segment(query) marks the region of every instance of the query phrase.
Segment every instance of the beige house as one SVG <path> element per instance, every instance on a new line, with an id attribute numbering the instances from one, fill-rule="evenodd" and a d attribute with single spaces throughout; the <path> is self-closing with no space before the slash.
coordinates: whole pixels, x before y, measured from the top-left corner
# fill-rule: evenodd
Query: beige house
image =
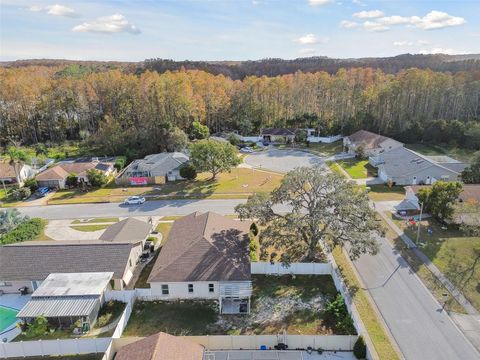
<path id="1" fill-rule="evenodd" d="M 133 274 L 143 250 L 143 243 L 112 243 L 100 241 L 29 241 L 0 247 L 0 293 L 18 293 L 20 288 L 26 287 L 28 292 L 36 290 L 45 279 L 53 273 L 113 272 L 112 283 L 114 289 L 120 290 L 127 286 L 133 278 Z"/>
<path id="2" fill-rule="evenodd" d="M 151 286 L 152 295 L 165 300 L 188 299 L 219 299 L 221 313 L 247 313 L 250 309 L 250 298 L 252 290 L 250 266 L 248 233 L 251 223 L 244 221 L 237 221 L 208 211 L 208 213 L 193 213 L 176 221 L 172 227 L 167 240 L 160 253 L 154 265 L 148 280 Z"/>
<path id="3" fill-rule="evenodd" d="M 28 165 L 24 163 L 20 163 L 15 165 L 17 171 L 16 174 L 14 166 L 7 161 L 0 161 L 0 185 L 7 184 L 5 185 L 13 184 L 17 183 L 17 172 L 19 178 L 19 185 L 22 186 L 24 181 L 29 178 L 34 176 L 34 172 L 32 168 Z"/>
<path id="4" fill-rule="evenodd" d="M 262 140 L 269 143 L 274 142 L 293 142 L 295 138 L 296 134 L 296 129 L 290 128 L 267 128 L 263 129 L 260 136 Z"/>
<path id="5" fill-rule="evenodd" d="M 356 154 L 359 148 L 361 147 L 364 153 L 368 156 L 375 156 L 387 151 L 389 151 L 399 147 L 403 147 L 404 144 L 395 140 L 391 138 L 387 137 L 364 130 L 360 130 L 349 136 L 343 138 L 344 147 L 346 147 L 349 153 Z"/>

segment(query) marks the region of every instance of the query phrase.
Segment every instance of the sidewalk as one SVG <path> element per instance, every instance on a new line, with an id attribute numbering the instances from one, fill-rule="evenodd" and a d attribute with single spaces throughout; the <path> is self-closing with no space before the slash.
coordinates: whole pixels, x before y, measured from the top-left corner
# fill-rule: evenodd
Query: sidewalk
<path id="1" fill-rule="evenodd" d="M 378 212 L 382 218 L 390 227 L 405 243 L 425 265 L 437 278 L 448 290 L 452 295 L 465 310 L 469 315 L 479 315 L 479 313 L 473 306 L 464 296 L 445 276 L 430 260 L 416 245 L 411 238 L 406 235 L 401 229 L 382 212 Z"/>

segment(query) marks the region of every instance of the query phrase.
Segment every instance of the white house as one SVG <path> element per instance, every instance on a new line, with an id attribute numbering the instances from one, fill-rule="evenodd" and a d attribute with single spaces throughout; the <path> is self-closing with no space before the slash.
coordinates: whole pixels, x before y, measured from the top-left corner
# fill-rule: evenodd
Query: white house
<path id="1" fill-rule="evenodd" d="M 0 161 L 0 185 L 5 184 L 17 184 L 17 172 L 18 174 L 19 186 L 23 185 L 24 181 L 29 178 L 34 176 L 34 171 L 28 164 L 22 163 L 15 164 L 16 170 L 14 166 L 7 161 Z"/>
<path id="2" fill-rule="evenodd" d="M 221 313 L 246 313 L 250 311 L 250 298 L 252 290 L 249 253 L 248 248 L 249 244 L 248 237 L 250 222 L 234 220 L 208 211 L 208 214 L 193 213 L 180 219 L 175 222 L 150 274 L 148 281 L 151 286 L 152 295 L 166 300 L 185 299 L 219 299 Z"/>
<path id="3" fill-rule="evenodd" d="M 348 152 L 353 154 L 357 153 L 358 149 L 361 147 L 364 153 L 368 156 L 375 156 L 384 152 L 392 150 L 399 147 L 403 147 L 403 143 L 397 141 L 391 138 L 387 137 L 364 130 L 360 130 L 349 136 L 343 138 L 344 145 L 348 150 Z"/>

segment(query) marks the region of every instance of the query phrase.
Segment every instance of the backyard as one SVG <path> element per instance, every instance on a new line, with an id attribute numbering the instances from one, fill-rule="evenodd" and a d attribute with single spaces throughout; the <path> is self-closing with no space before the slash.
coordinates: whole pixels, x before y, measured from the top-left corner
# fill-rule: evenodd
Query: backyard
<path id="1" fill-rule="evenodd" d="M 367 160 L 349 159 L 342 160 L 338 160 L 337 163 L 354 179 L 362 179 L 377 176 L 377 169 L 370 165 Z"/>
<path id="2" fill-rule="evenodd" d="M 234 334 L 277 334 L 285 331 L 290 334 L 347 334 L 354 333 L 354 328 L 343 301 L 338 301 L 336 289 L 331 276 L 317 276 L 299 275 L 293 279 L 290 275 L 280 276 L 270 276 L 254 275 L 253 280 L 253 294 L 251 311 L 250 315 L 218 315 L 218 306 L 216 301 L 200 301 L 190 300 L 171 302 L 161 301 L 147 302 L 137 301 L 123 336 L 148 336 L 161 330 L 175 335 Z M 333 314 L 333 310 L 326 311 L 329 301 L 336 304 L 335 311 L 341 315 L 337 319 Z"/>
<path id="3" fill-rule="evenodd" d="M 448 145 L 444 145 L 440 146 L 422 143 L 417 143 L 415 144 L 406 144 L 405 147 L 412 150 L 424 155 L 429 156 L 433 156 L 446 155 L 458 160 L 463 161 L 469 161 L 476 150 L 470 149 L 460 148 Z"/>
<path id="4" fill-rule="evenodd" d="M 368 195 L 371 201 L 386 201 L 403 200 L 405 196 L 405 191 L 404 187 L 400 186 L 394 186 L 390 187 L 386 185 L 381 184 L 379 185 L 368 185 Z"/>
<path id="5" fill-rule="evenodd" d="M 467 237 L 460 231 L 451 227 L 445 228 L 433 218 L 422 219 L 421 225 L 420 238 L 420 248 L 425 254 L 463 293 L 472 303 L 476 308 L 480 310 L 480 237 Z M 393 220 L 397 226 L 405 232 L 405 234 L 415 241 L 416 237 L 417 226 L 391 215 Z"/>

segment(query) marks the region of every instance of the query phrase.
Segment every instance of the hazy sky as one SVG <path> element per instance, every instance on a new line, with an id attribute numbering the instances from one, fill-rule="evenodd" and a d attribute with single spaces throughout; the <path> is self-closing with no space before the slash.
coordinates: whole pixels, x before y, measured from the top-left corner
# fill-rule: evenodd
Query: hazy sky
<path id="1" fill-rule="evenodd" d="M 64 0 L 44 1 L 0 0 L 0 60 L 9 60 L 31 58 L 57 58 L 91 60 L 122 60 L 135 61 L 155 57 L 179 60 L 240 60 L 276 57 L 288 59 L 309 56 L 351 57 L 388 56 L 404 53 L 480 53 L 480 0 L 456 1 L 391 0 L 387 1 L 347 0 L 159 0 L 138 0 L 94 1 Z"/>

